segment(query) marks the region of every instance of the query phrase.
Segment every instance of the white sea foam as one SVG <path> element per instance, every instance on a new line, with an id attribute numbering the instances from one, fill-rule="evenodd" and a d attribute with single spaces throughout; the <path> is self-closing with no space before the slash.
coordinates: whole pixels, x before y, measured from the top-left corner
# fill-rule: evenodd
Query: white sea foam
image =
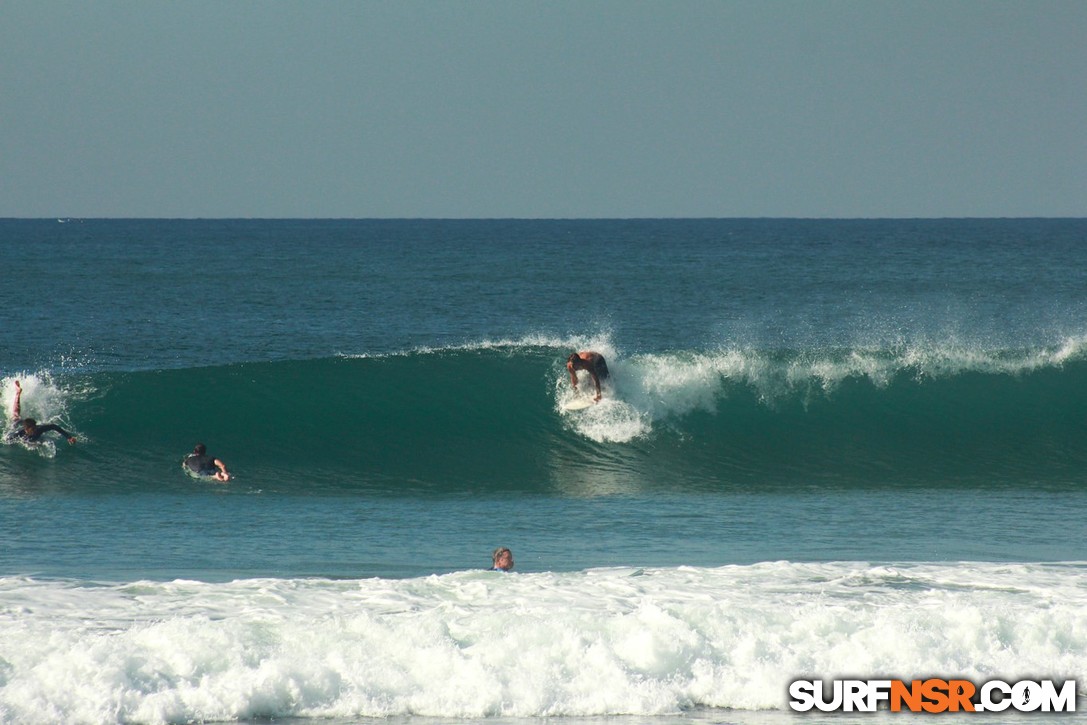
<path id="1" fill-rule="evenodd" d="M 33 373 L 23 372 L 0 379 L 0 403 L 5 419 L 10 419 L 13 411 L 17 390 L 15 383 L 19 382 L 22 388 L 21 405 L 21 417 L 32 417 L 44 420 L 49 417 L 54 416 L 64 411 L 64 394 L 47 372 Z"/>
<path id="2" fill-rule="evenodd" d="M 51 374 L 45 371 L 31 373 L 29 372 L 17 373 L 0 379 L 0 415 L 2 415 L 2 433 L 6 433 L 11 425 L 17 389 L 14 382 L 19 381 L 22 388 L 20 407 L 21 418 L 34 418 L 41 423 L 64 421 L 64 426 L 77 433 L 70 423 L 66 422 L 69 403 L 77 397 L 84 395 L 87 391 L 76 391 L 63 386 L 55 380 Z M 49 437 L 44 437 L 42 441 L 32 446 L 41 455 L 48 457 L 55 455 L 55 442 Z"/>
<path id="3" fill-rule="evenodd" d="M 656 716 L 694 708 L 783 709 L 788 681 L 801 676 L 962 676 L 976 680 L 1050 676 L 1065 679 L 1087 675 L 1087 564 L 800 564 L 779 562 L 711 569 L 606 569 L 572 573 L 504 574 L 469 572 L 407 580 L 250 580 L 219 584 L 186 581 L 96 585 L 0 578 L 0 720 L 7 722 L 177 722 L 265 717 L 350 718 L 418 715 L 454 718 L 635 715 Z"/>
<path id="4" fill-rule="evenodd" d="M 832 395 L 847 380 L 864 381 L 879 389 L 902 377 L 918 382 L 971 373 L 990 375 L 1024 375 L 1047 368 L 1058 368 L 1087 354 L 1087 337 L 1064 338 L 1053 346 L 1019 350 L 994 349 L 948 341 L 873 348 L 857 347 L 845 350 L 773 351 L 750 348 L 725 348 L 709 351 L 638 354 L 626 357 L 606 353 L 612 375 L 605 403 L 585 411 L 564 414 L 569 425 L 587 438 L 600 442 L 625 442 L 650 434 L 659 423 L 699 410 L 714 413 L 737 385 L 753 390 L 760 399 L 770 404 L 794 396 Z M 561 412 L 572 395 L 565 370 L 556 373 L 555 408 Z"/>
<path id="5" fill-rule="evenodd" d="M 472 351 L 543 349 L 562 351 L 573 351 L 590 349 L 600 351 L 605 355 L 616 352 L 607 333 L 584 335 L 569 335 L 565 336 L 542 333 L 537 333 L 514 338 L 510 337 L 494 339 L 487 338 L 456 344 L 440 346 L 418 346 L 387 353 L 366 353 L 342 354 L 343 357 L 360 359 L 440 354 L 450 352 L 474 352 Z"/>

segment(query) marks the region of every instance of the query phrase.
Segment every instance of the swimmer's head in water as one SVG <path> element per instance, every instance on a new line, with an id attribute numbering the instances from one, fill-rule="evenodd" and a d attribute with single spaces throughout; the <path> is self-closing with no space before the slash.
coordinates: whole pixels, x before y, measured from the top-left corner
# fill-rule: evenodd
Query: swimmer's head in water
<path id="1" fill-rule="evenodd" d="M 495 568 L 508 571 L 514 567 L 512 551 L 507 547 L 498 547 L 493 553 L 493 564 Z"/>

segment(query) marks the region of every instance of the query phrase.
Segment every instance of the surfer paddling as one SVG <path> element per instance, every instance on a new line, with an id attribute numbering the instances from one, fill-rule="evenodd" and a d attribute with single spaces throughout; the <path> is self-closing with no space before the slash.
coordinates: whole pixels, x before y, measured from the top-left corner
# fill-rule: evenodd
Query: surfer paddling
<path id="1" fill-rule="evenodd" d="M 66 438 L 69 444 L 75 444 L 76 440 L 74 436 L 59 426 L 54 424 L 39 425 L 34 418 L 21 418 L 21 400 L 22 390 L 20 382 L 15 380 L 16 394 L 12 413 L 13 429 L 7 434 L 6 439 L 10 441 L 21 439 L 31 443 L 38 443 L 43 435 L 48 432 L 56 432 Z"/>
<path id="2" fill-rule="evenodd" d="M 609 373 L 605 359 L 600 353 L 591 351 L 583 351 L 571 354 L 567 359 L 566 366 L 570 374 L 572 385 L 576 391 L 578 384 L 578 380 L 576 372 L 580 370 L 588 371 L 594 383 L 596 392 L 594 401 L 598 401 L 602 398 L 601 389 L 601 381 L 609 378 Z"/>
<path id="3" fill-rule="evenodd" d="M 226 482 L 230 480 L 231 476 L 223 462 L 217 458 L 206 454 L 206 445 L 199 443 L 194 447 L 194 451 L 184 459 L 183 464 L 189 472 L 197 476 L 211 478 L 221 482 Z"/>

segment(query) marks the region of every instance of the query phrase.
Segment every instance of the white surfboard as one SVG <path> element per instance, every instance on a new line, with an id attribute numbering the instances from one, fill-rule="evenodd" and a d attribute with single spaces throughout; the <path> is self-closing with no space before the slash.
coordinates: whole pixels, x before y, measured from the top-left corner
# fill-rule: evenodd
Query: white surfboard
<path id="1" fill-rule="evenodd" d="M 213 474 L 206 474 L 195 471 L 186 465 L 184 460 L 182 460 L 181 467 L 184 473 L 193 479 L 205 481 L 212 481 L 216 480 Z"/>
<path id="2" fill-rule="evenodd" d="M 595 402 L 591 397 L 585 396 L 578 396 L 566 402 L 562 406 L 564 410 L 573 411 L 585 409 L 595 404 Z"/>

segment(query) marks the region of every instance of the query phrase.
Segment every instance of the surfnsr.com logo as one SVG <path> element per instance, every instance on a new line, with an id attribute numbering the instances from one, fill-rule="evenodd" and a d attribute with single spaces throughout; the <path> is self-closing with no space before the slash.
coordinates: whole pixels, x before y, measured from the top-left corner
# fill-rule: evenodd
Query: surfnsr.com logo
<path id="1" fill-rule="evenodd" d="M 1000 712 L 1010 709 L 1020 712 L 1075 712 L 1076 698 L 1076 680 L 1066 680 L 1060 683 L 1053 680 L 1024 680 L 1012 683 L 996 680 L 987 681 L 979 686 L 968 680 L 931 678 L 923 680 L 876 679 L 870 680 L 848 679 L 831 681 L 828 688 L 822 680 L 795 680 L 789 687 L 789 706 L 794 711 L 807 712 L 813 709 L 824 712 L 874 712 L 883 708 L 892 712 L 933 713 L 956 712 Z"/>

